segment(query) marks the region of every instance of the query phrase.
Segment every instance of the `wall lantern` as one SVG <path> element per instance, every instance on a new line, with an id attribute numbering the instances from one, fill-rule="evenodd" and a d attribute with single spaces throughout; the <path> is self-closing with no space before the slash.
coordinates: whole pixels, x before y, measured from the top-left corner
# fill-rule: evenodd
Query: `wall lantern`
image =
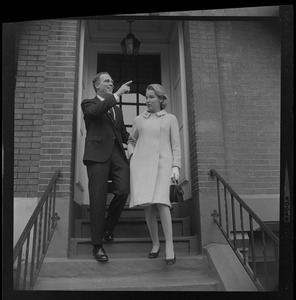
<path id="1" fill-rule="evenodd" d="M 126 21 L 129 22 L 129 31 L 130 31 L 124 39 L 122 40 L 121 45 L 123 53 L 126 56 L 137 56 L 138 52 L 139 52 L 140 44 L 141 44 L 139 40 L 135 38 L 135 36 L 131 31 L 131 23 L 134 21 Z"/>

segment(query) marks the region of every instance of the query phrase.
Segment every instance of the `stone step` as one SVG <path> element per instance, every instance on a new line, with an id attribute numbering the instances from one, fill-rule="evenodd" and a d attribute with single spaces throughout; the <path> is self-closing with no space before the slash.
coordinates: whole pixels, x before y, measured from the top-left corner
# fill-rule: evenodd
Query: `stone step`
<path id="1" fill-rule="evenodd" d="M 177 263 L 170 266 L 166 265 L 164 259 L 160 257 L 152 260 L 144 257 L 122 258 L 112 258 L 106 263 L 100 263 L 90 259 L 45 259 L 35 285 L 34 290 L 49 290 L 110 291 L 188 291 L 217 291 L 220 283 L 208 266 L 208 262 L 206 256 L 194 255 L 177 257 Z"/>
<path id="2" fill-rule="evenodd" d="M 121 218 L 116 226 L 114 231 L 114 235 L 119 238 L 123 238 L 134 237 L 134 238 L 141 237 L 149 237 L 149 233 L 148 228 L 146 222 L 144 218 Z M 190 227 L 190 218 L 172 218 L 173 232 L 173 236 L 188 236 L 191 234 Z M 75 222 L 75 234 L 74 232 L 76 238 L 90 238 L 90 219 L 76 219 Z M 164 236 L 160 220 L 158 220 L 159 236 Z"/>
<path id="3" fill-rule="evenodd" d="M 107 253 L 109 257 L 114 257 L 118 256 L 123 258 L 128 257 L 134 257 L 135 252 L 137 256 L 146 257 L 150 251 L 152 243 L 150 238 L 119 238 L 115 237 L 113 241 L 104 243 L 104 248 Z M 69 254 L 70 258 L 92 258 L 92 251 L 93 247 L 90 238 L 70 238 L 70 249 Z M 176 255 L 184 255 L 197 254 L 198 250 L 197 241 L 197 236 L 186 236 L 184 237 L 174 237 L 174 248 Z M 165 242 L 164 238 L 160 238 L 160 242 L 161 246 L 160 256 L 165 254 Z"/>
<path id="4" fill-rule="evenodd" d="M 121 217 L 132 218 L 139 218 L 139 217 L 143 218 L 145 217 L 144 213 L 144 209 L 139 207 L 131 208 L 129 208 L 128 204 L 126 204 L 122 212 Z M 173 203 L 175 204 L 172 204 L 171 212 L 172 218 L 178 218 L 179 216 L 179 204 L 177 203 Z M 82 219 L 89 219 L 89 205 L 82 205 L 81 208 L 82 211 L 81 216 Z M 107 201 L 106 209 L 106 213 L 107 213 L 110 201 Z"/>

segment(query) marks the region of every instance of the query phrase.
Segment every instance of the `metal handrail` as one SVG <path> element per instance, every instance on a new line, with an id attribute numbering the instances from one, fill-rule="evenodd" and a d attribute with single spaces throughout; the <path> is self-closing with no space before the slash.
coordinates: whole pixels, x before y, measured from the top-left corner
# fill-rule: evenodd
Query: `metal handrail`
<path id="1" fill-rule="evenodd" d="M 60 218 L 55 211 L 56 193 L 56 185 L 59 178 L 61 178 L 61 171 L 57 170 L 54 174 L 47 188 L 43 194 L 34 211 L 16 244 L 13 251 L 13 263 L 17 269 L 14 273 L 14 289 L 21 290 L 33 289 L 35 283 L 52 237 L 58 221 Z M 33 238 L 31 241 L 31 233 L 33 233 Z M 23 250 L 24 246 L 26 246 L 24 252 Z"/>
<path id="2" fill-rule="evenodd" d="M 216 177 L 217 185 L 218 211 L 214 210 L 212 214 L 215 222 L 240 261 L 243 266 L 258 289 L 261 291 L 268 289 L 268 275 L 266 243 L 268 237 L 274 248 L 274 255 L 273 255 L 276 267 L 277 283 L 278 281 L 279 259 L 279 239 L 263 222 L 257 215 L 229 185 L 216 170 L 211 169 L 209 175 L 212 177 Z M 255 239 L 253 221 L 256 222 L 261 230 L 262 238 L 262 245 L 263 247 L 262 252 L 264 260 L 264 285 L 258 278 L 256 262 Z M 246 255 L 249 249 L 247 248 L 245 238 L 245 233 L 249 233 L 244 228 L 243 210 L 248 214 L 250 231 L 249 230 L 252 262 L 252 266 L 249 265 Z M 241 229 L 239 232 L 242 233 L 242 250 L 238 247 L 236 222 L 235 207 L 234 199 L 239 203 L 239 213 Z M 225 219 L 226 231 L 223 227 L 222 220 L 223 222 L 222 216 L 220 190 L 220 183 L 223 185 L 225 206 Z M 230 235 L 230 228 L 229 215 L 228 210 L 231 209 L 232 223 L 232 231 L 233 239 Z M 228 206 L 227 199 L 227 191 L 230 195 L 231 205 L 230 209 Z"/>

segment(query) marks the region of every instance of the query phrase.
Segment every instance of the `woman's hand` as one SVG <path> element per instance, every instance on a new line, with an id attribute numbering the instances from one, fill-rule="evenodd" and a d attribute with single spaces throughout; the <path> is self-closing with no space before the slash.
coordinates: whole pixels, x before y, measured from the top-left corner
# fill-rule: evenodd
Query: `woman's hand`
<path id="1" fill-rule="evenodd" d="M 172 173 L 171 178 L 177 180 L 178 181 L 180 176 L 179 169 L 178 167 L 173 167 L 172 169 Z"/>

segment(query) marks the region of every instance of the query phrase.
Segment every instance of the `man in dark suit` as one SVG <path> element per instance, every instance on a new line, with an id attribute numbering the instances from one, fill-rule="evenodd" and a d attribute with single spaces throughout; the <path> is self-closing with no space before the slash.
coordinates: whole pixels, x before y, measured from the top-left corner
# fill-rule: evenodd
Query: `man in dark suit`
<path id="1" fill-rule="evenodd" d="M 129 135 L 124 124 L 122 111 L 116 104 L 122 94 L 128 93 L 130 89 L 129 85 L 132 81 L 127 82 L 120 87 L 117 92 L 113 94 L 114 85 L 111 76 L 106 72 L 101 72 L 94 77 L 93 84 L 97 96 L 93 99 L 84 99 L 81 104 L 87 133 L 85 141 L 85 149 L 83 161 L 87 168 L 90 205 L 91 239 L 93 246 L 93 256 L 98 261 L 108 261 L 108 257 L 103 247 L 103 240 L 113 240 L 113 231 L 123 209 L 129 194 L 129 164 L 122 143 L 127 143 Z M 105 215 L 108 186 L 108 179 L 112 179 L 112 187 L 114 196 L 110 204 L 106 220 Z"/>

